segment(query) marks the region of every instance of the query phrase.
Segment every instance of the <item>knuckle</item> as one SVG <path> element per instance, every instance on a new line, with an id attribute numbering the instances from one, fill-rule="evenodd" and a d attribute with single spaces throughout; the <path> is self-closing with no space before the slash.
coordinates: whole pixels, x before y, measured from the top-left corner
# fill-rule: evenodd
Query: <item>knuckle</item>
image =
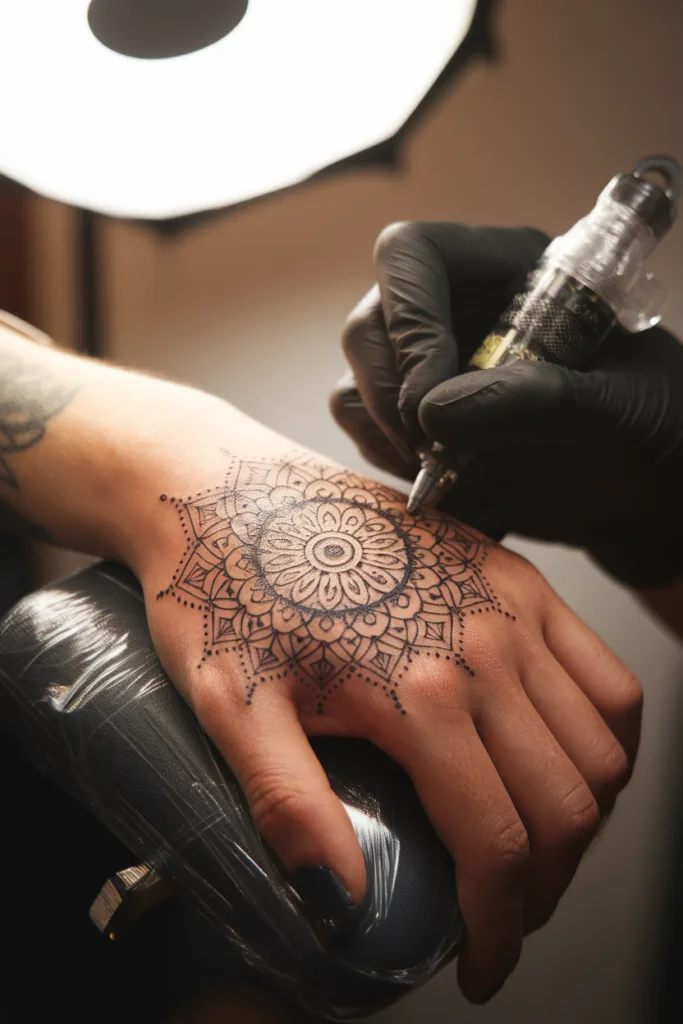
<path id="1" fill-rule="evenodd" d="M 559 842 L 564 844 L 582 843 L 591 839 L 597 830 L 601 819 L 600 811 L 596 800 L 585 782 L 581 781 L 566 792 L 560 802 L 556 834 Z"/>
<path id="2" fill-rule="evenodd" d="M 600 699 L 603 716 L 626 729 L 633 742 L 629 741 L 628 748 L 631 754 L 635 754 L 641 725 L 644 698 L 643 689 L 638 679 L 623 664 L 615 663 L 610 651 L 605 651 L 594 658 L 593 669 L 594 677 L 600 689 Z"/>
<path id="3" fill-rule="evenodd" d="M 304 828 L 309 827 L 311 823 L 311 812 L 308 796 L 303 787 L 290 778 L 284 777 L 281 767 L 275 766 L 251 773 L 244 781 L 244 788 L 247 795 L 253 816 L 261 832 L 266 836 L 276 833 L 286 824 L 290 828 L 295 825 Z"/>
<path id="4" fill-rule="evenodd" d="M 617 792 L 625 786 L 629 779 L 631 772 L 631 766 L 624 748 L 615 740 L 602 756 L 602 764 L 600 775 L 602 787 L 609 792 Z"/>
<path id="5" fill-rule="evenodd" d="M 382 264 L 387 258 L 391 258 L 398 246 L 402 245 L 414 235 L 416 226 L 413 222 L 405 221 L 398 221 L 390 224 L 383 228 L 377 238 L 375 243 L 373 256 L 376 264 Z"/>
<path id="6" fill-rule="evenodd" d="M 625 717 L 641 716 L 644 696 L 642 686 L 637 678 L 628 669 L 624 669 L 620 683 L 618 687 L 614 710 Z"/>
<path id="7" fill-rule="evenodd" d="M 195 714 L 206 731 L 215 738 L 224 734 L 224 722 L 232 720 L 240 712 L 243 698 L 235 692 L 234 688 L 227 684 L 222 675 L 213 666 L 203 673 L 201 684 L 192 686 L 189 696 L 190 703 Z M 187 670 L 190 675 L 192 670 Z"/>
<path id="8" fill-rule="evenodd" d="M 503 571 L 503 577 L 505 581 L 513 581 L 514 588 L 508 588 L 511 596 L 523 595 L 528 608 L 536 613 L 542 611 L 544 619 L 548 610 L 557 600 L 557 595 L 551 586 L 538 569 L 527 558 L 505 547 L 497 547 L 495 551 L 495 558 Z"/>
<path id="9" fill-rule="evenodd" d="M 486 393 L 488 398 L 491 402 L 502 403 L 509 397 L 515 397 L 519 385 L 518 383 L 523 377 L 523 373 L 520 373 L 520 367 L 514 365 L 509 368 L 505 374 L 500 376 L 496 379 L 489 382 Z"/>
<path id="10" fill-rule="evenodd" d="M 500 825 L 495 831 L 491 841 L 489 855 L 492 867 L 500 873 L 515 875 L 522 873 L 525 869 L 530 857 L 530 844 L 527 832 L 520 819 L 516 818 Z"/>
<path id="11" fill-rule="evenodd" d="M 465 720 L 470 718 L 470 708 L 472 695 L 469 681 L 464 673 L 459 673 L 455 676 L 450 676 L 445 672 L 440 671 L 421 674 L 409 682 L 419 707 L 437 719 L 446 716 L 452 726 L 465 724 Z"/>
<path id="12" fill-rule="evenodd" d="M 542 636 L 549 616 L 563 605 L 557 593 L 538 568 L 522 555 L 502 548 L 505 553 L 506 580 L 514 580 L 514 590 L 510 590 L 510 601 L 515 597 L 523 596 L 526 614 L 519 617 L 516 627 L 519 632 L 524 621 L 535 636 Z"/>
<path id="13" fill-rule="evenodd" d="M 514 574 L 515 578 L 523 577 L 526 583 L 529 583 L 541 588 L 548 589 L 548 585 L 541 573 L 529 560 L 522 555 L 507 548 L 496 548 L 496 553 L 506 560 L 506 565 Z"/>
<path id="14" fill-rule="evenodd" d="M 473 702 L 473 696 L 467 682 L 441 675 L 427 678 L 416 677 L 407 680 L 402 699 L 409 702 L 411 707 L 419 709 L 419 719 L 424 722 L 447 722 L 453 736 L 468 734 L 474 725 L 470 707 Z M 397 730 L 395 718 L 381 707 L 371 710 L 367 718 L 362 720 L 363 729 L 359 733 L 382 749 L 393 751 L 401 735 Z"/>

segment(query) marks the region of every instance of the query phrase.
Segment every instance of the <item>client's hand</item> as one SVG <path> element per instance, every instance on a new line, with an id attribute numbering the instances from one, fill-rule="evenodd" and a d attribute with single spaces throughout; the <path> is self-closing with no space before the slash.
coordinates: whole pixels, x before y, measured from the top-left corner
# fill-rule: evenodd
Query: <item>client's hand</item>
<path id="1" fill-rule="evenodd" d="M 169 674 L 240 779 L 259 827 L 320 917 L 347 927 L 365 890 L 364 862 L 351 823 L 306 738 L 323 733 L 367 737 L 404 766 L 457 866 L 459 897 L 468 935 L 459 968 L 462 988 L 470 999 L 485 1000 L 504 980 L 519 956 L 523 933 L 543 923 L 553 911 L 592 836 L 629 774 L 637 748 L 641 696 L 638 684 L 613 655 L 570 611 L 528 563 L 441 513 L 413 519 L 400 495 L 308 453 L 293 453 L 282 439 L 208 395 L 35 345 L 9 321 L 0 331 L 4 410 L 0 515 L 7 528 L 128 563 L 142 582 L 153 640 Z"/>
<path id="2" fill-rule="evenodd" d="M 468 936 L 459 971 L 462 989 L 471 1000 L 486 1000 L 502 983 L 519 958 L 523 934 L 543 924 L 554 910 L 600 822 L 628 778 L 638 742 L 641 693 L 638 684 L 620 662 L 562 602 L 530 564 L 444 514 L 410 517 L 401 495 L 306 452 L 287 451 L 273 436 L 265 445 L 203 460 L 184 478 L 176 463 L 170 480 L 158 472 L 159 494 L 131 561 L 144 585 L 151 634 L 165 667 L 241 781 L 259 829 L 322 917 L 348 927 L 365 888 L 364 866 L 351 824 L 308 743 L 307 735 L 330 734 L 366 737 L 402 764 L 412 778 L 427 812 L 457 865 L 459 898 Z"/>

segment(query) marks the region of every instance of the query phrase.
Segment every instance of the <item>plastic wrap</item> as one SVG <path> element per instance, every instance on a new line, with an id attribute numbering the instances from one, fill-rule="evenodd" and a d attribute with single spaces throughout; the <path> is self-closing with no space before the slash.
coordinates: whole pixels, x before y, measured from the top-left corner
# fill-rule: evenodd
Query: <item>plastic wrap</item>
<path id="1" fill-rule="evenodd" d="M 215 941 L 238 951 L 245 961 L 267 974 L 315 1014 L 338 1020 L 367 1015 L 421 984 L 454 955 L 461 932 L 452 861 L 431 828 L 407 776 L 389 759 L 366 741 L 325 738 L 312 741 L 334 789 L 347 808 L 367 864 L 368 886 L 363 919 L 354 933 L 333 946 L 327 945 L 295 892 L 287 884 L 253 826 L 237 782 L 163 672 L 148 634 L 141 591 L 135 579 L 123 568 L 103 563 L 25 598 L 0 624 L 0 730 L 39 768 L 91 810 L 136 858 L 176 883 L 184 902 L 202 914 Z"/>

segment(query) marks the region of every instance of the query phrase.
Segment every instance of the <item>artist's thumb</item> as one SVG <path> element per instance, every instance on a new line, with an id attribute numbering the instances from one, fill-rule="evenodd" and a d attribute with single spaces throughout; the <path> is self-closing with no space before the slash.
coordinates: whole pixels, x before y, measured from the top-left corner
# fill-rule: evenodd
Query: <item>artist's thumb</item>
<path id="1" fill-rule="evenodd" d="M 504 367 L 470 372 L 450 379 L 433 388 L 423 399 L 419 408 L 420 422 L 427 436 L 453 451 L 474 453 L 556 443 L 572 443 L 585 435 L 591 417 L 583 417 L 577 395 L 577 373 L 557 365 L 534 361 L 523 361 Z"/>

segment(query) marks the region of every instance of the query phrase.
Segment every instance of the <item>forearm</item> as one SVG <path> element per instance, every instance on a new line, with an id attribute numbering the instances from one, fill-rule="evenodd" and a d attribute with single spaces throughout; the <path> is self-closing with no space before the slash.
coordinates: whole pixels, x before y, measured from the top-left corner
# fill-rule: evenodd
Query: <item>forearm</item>
<path id="1" fill-rule="evenodd" d="M 19 324 L 0 320 L 0 528 L 92 554 L 134 561 L 145 517 L 152 514 L 159 497 L 158 480 L 184 494 L 201 451 L 203 466 L 197 468 L 200 477 L 207 471 L 207 461 L 215 460 L 218 473 L 222 446 L 248 437 L 251 451 L 260 437 L 272 439 L 271 433 L 216 398 L 179 385 L 112 367 L 31 341 Z"/>

